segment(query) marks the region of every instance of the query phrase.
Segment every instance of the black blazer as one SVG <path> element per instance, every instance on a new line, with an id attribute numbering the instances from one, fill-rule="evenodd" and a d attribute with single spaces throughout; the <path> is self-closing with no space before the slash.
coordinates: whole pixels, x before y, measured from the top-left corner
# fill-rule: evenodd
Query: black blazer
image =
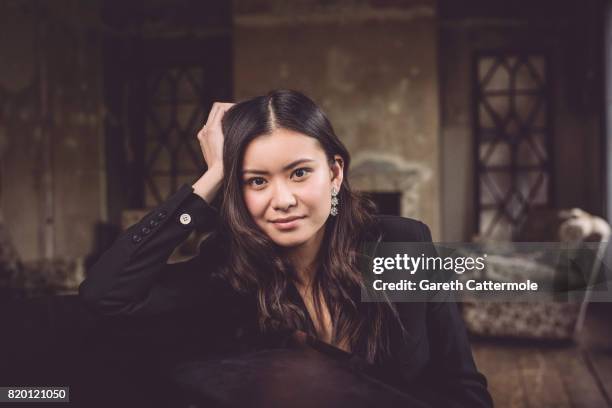
<path id="1" fill-rule="evenodd" d="M 134 321 L 152 319 L 167 324 L 158 333 L 144 340 L 162 346 L 164 358 L 171 363 L 215 356 L 235 356 L 242 352 L 280 347 L 287 344 L 287 335 L 280 333 L 276 336 L 258 334 L 255 299 L 236 294 L 216 272 L 225 251 L 219 240 L 206 238 L 200 245 L 198 256 L 184 262 L 168 264 L 167 260 L 173 251 L 194 229 L 200 232 L 212 232 L 217 227 L 218 215 L 216 210 L 194 193 L 190 185 L 185 184 L 179 191 L 124 232 L 92 268 L 78 290 L 80 297 L 88 308 L 110 319 L 126 319 Z M 350 356 L 367 373 L 371 373 L 388 384 L 432 406 L 457 407 L 491 407 L 492 403 L 485 377 L 476 370 L 463 322 L 455 303 L 451 302 L 396 303 L 401 320 L 411 337 L 395 347 L 393 360 L 379 367 L 368 366 L 357 356 Z M 413 242 L 432 242 L 429 227 L 419 221 L 395 216 L 377 216 L 378 226 L 384 241 Z"/>

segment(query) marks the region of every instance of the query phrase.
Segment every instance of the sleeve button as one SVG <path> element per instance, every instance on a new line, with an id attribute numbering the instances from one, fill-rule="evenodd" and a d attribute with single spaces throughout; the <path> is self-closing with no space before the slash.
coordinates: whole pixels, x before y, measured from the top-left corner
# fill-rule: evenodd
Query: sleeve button
<path id="1" fill-rule="evenodd" d="M 132 236 L 132 240 L 137 243 L 141 241 L 142 239 L 141 235 L 135 234 Z"/>
<path id="2" fill-rule="evenodd" d="M 157 220 L 153 219 L 152 218 L 149 222 L 149 226 L 152 228 L 157 226 L 160 223 Z"/>
<path id="3" fill-rule="evenodd" d="M 158 211 L 157 218 L 160 220 L 164 219 L 167 215 L 167 212 L 164 210 L 163 210 L 159 212 Z"/>
<path id="4" fill-rule="evenodd" d="M 188 225 L 191 221 L 192 220 L 190 215 L 186 213 L 184 213 L 180 215 L 179 219 L 180 223 L 184 225 Z"/>
<path id="5" fill-rule="evenodd" d="M 152 231 L 147 227 L 143 227 L 141 230 L 141 232 L 145 235 L 149 234 Z"/>

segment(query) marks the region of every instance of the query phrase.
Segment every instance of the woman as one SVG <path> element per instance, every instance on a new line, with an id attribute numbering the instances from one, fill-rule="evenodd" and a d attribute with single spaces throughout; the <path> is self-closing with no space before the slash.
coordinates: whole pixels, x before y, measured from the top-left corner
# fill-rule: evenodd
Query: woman
<path id="1" fill-rule="evenodd" d="M 197 317 L 207 328 L 207 346 L 217 355 L 238 355 L 245 352 L 284 347 L 300 339 L 338 356 L 350 356 L 366 372 L 430 405 L 478 407 L 492 405 L 484 377 L 476 370 L 462 323 L 454 303 L 420 303 L 360 302 L 364 278 L 356 267 L 364 244 L 369 241 L 432 241 L 428 227 L 417 221 L 393 216 L 374 216 L 371 203 L 351 190 L 348 180 L 350 156 L 321 109 L 300 92 L 280 90 L 236 104 L 215 103 L 198 138 L 209 170 L 191 186 L 187 185 L 136 224 L 127 230 L 96 264 L 80 288 L 81 298 L 103 315 L 152 316 L 184 310 L 197 310 Z M 199 255 L 188 262 L 165 264 L 171 253 L 194 230 L 210 233 L 200 246 Z"/>

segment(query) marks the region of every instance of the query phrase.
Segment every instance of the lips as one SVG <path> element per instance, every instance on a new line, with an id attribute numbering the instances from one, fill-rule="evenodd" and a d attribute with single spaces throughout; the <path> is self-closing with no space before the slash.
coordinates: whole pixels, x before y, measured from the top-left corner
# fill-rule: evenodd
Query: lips
<path id="1" fill-rule="evenodd" d="M 284 223 L 289 222 L 294 220 L 303 218 L 303 216 L 294 216 L 290 217 L 273 220 L 272 222 L 277 223 Z"/>
<path id="2" fill-rule="evenodd" d="M 278 229 L 284 231 L 284 230 L 288 230 L 296 228 L 301 221 L 299 221 L 305 217 L 293 216 L 295 217 L 290 217 L 279 219 L 272 221 L 273 225 Z"/>

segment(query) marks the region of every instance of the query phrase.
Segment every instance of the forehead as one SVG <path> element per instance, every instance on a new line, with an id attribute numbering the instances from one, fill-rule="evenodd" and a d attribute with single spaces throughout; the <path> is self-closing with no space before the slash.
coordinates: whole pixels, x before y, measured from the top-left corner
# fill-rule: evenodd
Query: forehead
<path id="1" fill-rule="evenodd" d="M 244 156 L 243 163 L 243 167 L 259 165 L 260 166 L 272 166 L 276 164 L 282 164 L 299 158 L 306 157 L 313 159 L 325 159 L 325 153 L 319 142 L 314 138 L 295 131 L 284 129 L 275 129 L 271 134 L 263 135 L 256 138 L 247 145 Z"/>

